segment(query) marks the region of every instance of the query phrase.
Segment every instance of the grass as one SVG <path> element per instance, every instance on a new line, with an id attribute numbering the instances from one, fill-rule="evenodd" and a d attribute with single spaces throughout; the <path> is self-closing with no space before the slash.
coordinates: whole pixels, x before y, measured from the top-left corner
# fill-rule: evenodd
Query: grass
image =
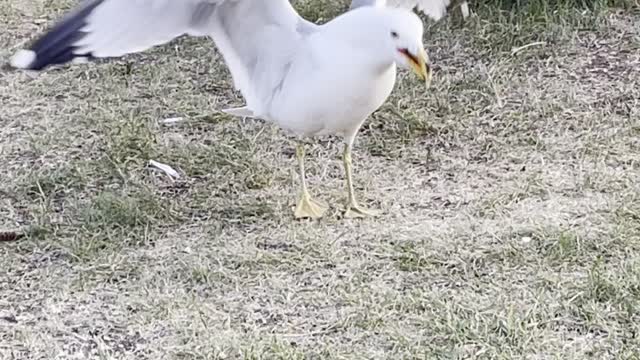
<path id="1" fill-rule="evenodd" d="M 232 119 L 215 110 L 241 103 L 220 57 L 206 40 L 183 38 L 145 53 L 110 61 L 49 71 L 35 76 L 0 69 L 0 230 L 25 231 L 26 239 L 0 245 L 0 358 L 191 359 L 414 358 L 637 359 L 640 352 L 640 246 L 639 85 L 640 14 L 634 2 L 477 2 L 476 15 L 463 24 L 453 18 L 437 24 L 427 21 L 425 42 L 437 74 L 428 92 L 404 71 L 391 97 L 362 128 L 354 152 L 356 188 L 364 203 L 385 210 L 379 219 L 343 220 L 344 183 L 338 139 L 321 139 L 308 147 L 308 174 L 312 193 L 333 205 L 325 220 L 295 221 L 291 214 L 297 192 L 292 144 L 278 128 L 258 121 Z M 70 1 L 0 4 L 0 61 L 69 7 Z M 299 0 L 295 4 L 309 19 L 326 21 L 347 8 L 346 2 Z M 183 175 L 174 181 L 147 165 L 150 159 L 170 164 Z M 187 120 L 168 127 L 157 120 L 179 116 Z"/>

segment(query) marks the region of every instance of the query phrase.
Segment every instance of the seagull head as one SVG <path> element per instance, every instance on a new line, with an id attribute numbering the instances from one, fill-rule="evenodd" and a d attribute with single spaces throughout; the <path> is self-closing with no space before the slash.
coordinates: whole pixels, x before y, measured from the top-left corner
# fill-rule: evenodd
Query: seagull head
<path id="1" fill-rule="evenodd" d="M 413 70 L 427 85 L 431 82 L 432 72 L 428 57 L 423 44 L 423 34 L 424 28 L 421 19 L 411 10 L 380 5 L 378 6 L 360 6 L 341 15 L 324 25 L 324 29 L 332 34 L 332 38 L 339 38 L 346 44 L 352 56 L 359 52 L 364 55 L 375 68 L 385 68 L 394 63 L 403 68 Z"/>
<path id="2" fill-rule="evenodd" d="M 382 30 L 387 33 L 382 36 L 385 38 L 388 50 L 393 55 L 393 59 L 395 63 L 404 68 L 411 69 L 424 81 L 429 85 L 432 75 L 432 71 L 427 54 L 422 41 L 423 33 L 423 24 L 419 17 L 414 13 L 409 10 L 386 8 L 385 25 Z"/>

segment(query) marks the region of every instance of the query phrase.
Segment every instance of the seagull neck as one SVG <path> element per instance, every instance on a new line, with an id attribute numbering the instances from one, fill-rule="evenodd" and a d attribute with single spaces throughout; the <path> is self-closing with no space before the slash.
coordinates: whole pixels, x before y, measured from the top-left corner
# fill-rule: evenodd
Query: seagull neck
<path id="1" fill-rule="evenodd" d="M 396 66 L 395 62 L 392 60 L 388 61 L 386 61 L 382 63 L 375 67 L 375 71 L 377 75 L 383 75 Z"/>
<path id="2" fill-rule="evenodd" d="M 387 73 L 391 69 L 395 67 L 395 60 L 391 57 L 385 57 L 383 51 L 376 51 L 374 56 L 371 54 L 371 49 L 361 51 L 361 55 L 364 60 L 361 62 L 363 70 L 369 72 L 373 72 L 376 76 L 381 76 Z"/>

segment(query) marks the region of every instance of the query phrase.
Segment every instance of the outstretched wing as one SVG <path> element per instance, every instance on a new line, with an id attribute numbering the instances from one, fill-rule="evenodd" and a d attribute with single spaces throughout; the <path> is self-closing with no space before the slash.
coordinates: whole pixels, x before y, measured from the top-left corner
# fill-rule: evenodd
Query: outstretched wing
<path id="1" fill-rule="evenodd" d="M 388 6 L 399 7 L 414 8 L 416 7 L 425 14 L 435 20 L 441 19 L 447 12 L 451 2 L 450 0 L 352 0 L 351 9 L 362 6 Z"/>
<path id="2" fill-rule="evenodd" d="M 140 52 L 169 41 L 184 34 L 196 36 L 210 35 L 222 54 L 231 72 L 236 86 L 243 94 L 249 106 L 256 111 L 282 79 L 290 56 L 302 37 L 316 29 L 315 25 L 301 18 L 292 7 L 288 0 L 86 0 L 64 17 L 28 49 L 18 51 L 9 62 L 13 67 L 35 70 L 41 70 L 50 65 L 63 64 L 83 59 L 110 57 L 118 57 L 129 53 Z"/>
<path id="3" fill-rule="evenodd" d="M 117 57 L 130 53 L 139 52 L 167 42 L 183 34 L 202 35 L 201 24 L 223 0 L 83 0 L 79 6 L 67 14 L 42 36 L 27 50 L 20 50 L 11 60 L 11 66 L 39 71 L 50 65 L 62 64 L 85 58 Z"/>

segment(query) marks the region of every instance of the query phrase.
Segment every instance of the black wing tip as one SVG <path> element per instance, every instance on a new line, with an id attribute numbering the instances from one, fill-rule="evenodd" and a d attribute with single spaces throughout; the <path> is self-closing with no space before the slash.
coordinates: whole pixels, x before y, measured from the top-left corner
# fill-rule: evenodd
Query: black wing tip
<path id="1" fill-rule="evenodd" d="M 14 68 L 30 70 L 41 70 L 52 65 L 62 65 L 68 63 L 82 63 L 94 59 L 91 53 L 77 53 L 76 42 L 87 34 L 83 31 L 87 18 L 97 6 L 101 4 L 104 0 L 90 0 L 85 2 L 78 8 L 69 14 L 33 43 L 29 49 L 22 49 L 16 52 L 10 60 L 9 65 Z"/>
<path id="2" fill-rule="evenodd" d="M 96 58 L 89 53 L 87 54 L 80 54 L 74 53 L 74 47 L 63 49 L 63 50 L 51 56 L 43 57 L 39 56 L 36 51 L 29 49 L 21 49 L 16 52 L 5 66 L 7 68 L 38 71 L 51 66 L 68 64 L 66 63 L 79 64 L 86 63 Z"/>

